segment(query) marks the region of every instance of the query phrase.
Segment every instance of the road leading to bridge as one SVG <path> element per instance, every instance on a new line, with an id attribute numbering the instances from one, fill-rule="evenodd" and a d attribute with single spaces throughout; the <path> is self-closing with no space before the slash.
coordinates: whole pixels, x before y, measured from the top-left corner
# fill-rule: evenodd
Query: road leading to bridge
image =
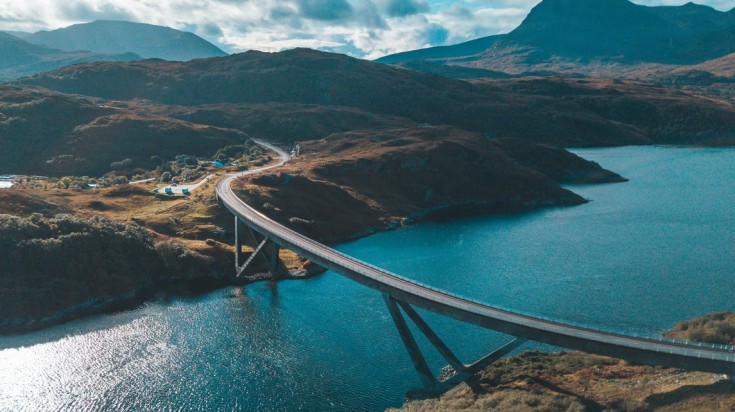
<path id="1" fill-rule="evenodd" d="M 388 295 L 397 301 L 412 305 L 465 322 L 520 338 L 571 349 L 629 360 L 633 362 L 666 366 L 699 371 L 735 375 L 735 353 L 732 346 L 696 343 L 657 338 L 646 338 L 588 328 L 517 313 L 458 296 L 449 292 L 416 282 L 346 255 L 283 226 L 253 208 L 236 196 L 231 187 L 232 181 L 241 176 L 279 167 L 289 160 L 288 154 L 272 145 L 259 141 L 261 145 L 281 155 L 281 163 L 264 168 L 228 176 L 217 185 L 217 196 L 221 203 L 241 221 L 279 246 L 287 248 L 312 261 L 364 285 Z"/>

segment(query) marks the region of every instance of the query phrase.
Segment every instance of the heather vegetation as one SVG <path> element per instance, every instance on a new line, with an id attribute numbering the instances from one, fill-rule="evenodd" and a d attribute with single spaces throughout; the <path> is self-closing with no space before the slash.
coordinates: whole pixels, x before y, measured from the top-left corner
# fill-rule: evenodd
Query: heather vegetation
<path id="1" fill-rule="evenodd" d="M 0 86 L 0 144 L 4 148 L 0 153 L 0 173 L 54 176 L 88 176 L 114 178 L 120 175 L 130 179 L 137 175 L 142 175 L 159 167 L 165 161 L 173 161 L 180 155 L 201 159 L 209 160 L 219 149 L 232 145 L 243 145 L 249 137 L 241 131 L 200 125 L 163 116 L 154 116 L 144 113 L 138 114 L 131 111 L 94 103 L 88 99 L 35 90 L 4 86 Z"/>
<path id="2" fill-rule="evenodd" d="M 0 249 L 4 250 L 0 264 L 0 299 L 3 303 L 0 313 L 0 329 L 9 330 L 38 326 L 71 316 L 86 305 L 100 304 L 126 296 L 133 298 L 144 290 L 175 279 L 186 279 L 210 274 L 211 259 L 170 241 L 154 243 L 152 235 L 141 227 L 119 223 L 99 217 L 87 218 L 63 214 L 48 218 L 36 213 L 26 218 L 0 214 Z"/>
<path id="3" fill-rule="evenodd" d="M 722 312 L 696 318 L 691 320 L 679 322 L 676 326 L 669 334 L 670 336 L 682 339 L 703 342 L 708 342 L 722 344 L 735 344 L 735 312 Z"/>
<path id="4" fill-rule="evenodd" d="M 336 242 L 363 236 L 381 228 L 396 227 L 407 222 L 439 216 L 521 210 L 551 205 L 570 205 L 583 203 L 584 199 L 560 187 L 559 183 L 592 183 L 625 181 L 622 177 L 566 151 L 517 139 L 496 139 L 450 127 L 426 126 L 418 128 L 390 129 L 378 131 L 358 131 L 332 135 L 325 139 L 305 142 L 301 145 L 304 156 L 298 157 L 279 169 L 279 173 L 249 177 L 238 182 L 241 197 L 273 218 L 308 236 L 327 242 Z"/>
<path id="5" fill-rule="evenodd" d="M 573 411 L 609 411 L 632 412 L 655 411 L 731 411 L 735 406 L 732 383 L 712 374 L 689 372 L 652 366 L 636 365 L 621 360 L 576 352 L 545 353 L 531 351 L 496 362 L 470 380 L 469 385 L 457 388 L 438 399 L 417 400 L 406 403 L 401 410 L 414 412 L 421 411 L 530 411 L 566 412 Z"/>
<path id="6" fill-rule="evenodd" d="M 66 93 L 76 93 L 108 99 L 129 100 L 142 98 L 170 108 L 158 110 L 187 121 L 257 133 L 273 130 L 279 139 L 301 140 L 326 137 L 313 134 L 315 130 L 337 132 L 370 125 L 374 128 L 394 127 L 398 117 L 411 124 L 449 125 L 497 137 L 520 138 L 565 146 L 589 146 L 664 143 L 709 143 L 713 140 L 731 138 L 735 125 L 732 106 L 699 96 L 676 93 L 664 87 L 654 87 L 634 82 L 615 82 L 597 79 L 559 78 L 463 81 L 415 72 L 339 55 L 303 49 L 296 49 L 277 53 L 248 52 L 230 56 L 182 63 L 152 60 L 127 63 L 104 63 L 75 66 L 21 80 L 25 84 L 44 87 Z M 307 115 L 313 106 L 321 107 L 316 121 Z M 297 114 L 278 115 L 289 106 L 297 108 Z M 323 119 L 335 122 L 335 126 L 325 127 Z M 352 128 L 346 128 L 345 121 L 355 121 Z"/>

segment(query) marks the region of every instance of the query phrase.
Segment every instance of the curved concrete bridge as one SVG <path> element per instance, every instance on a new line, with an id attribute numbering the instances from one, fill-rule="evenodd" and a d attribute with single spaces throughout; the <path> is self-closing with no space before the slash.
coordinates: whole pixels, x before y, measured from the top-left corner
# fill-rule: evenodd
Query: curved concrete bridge
<path id="1" fill-rule="evenodd" d="M 216 192 L 220 203 L 235 216 L 237 267 L 238 276 L 256 256 L 263 256 L 274 274 L 279 269 L 278 248 L 287 248 L 307 259 L 382 293 L 389 310 L 424 385 L 430 390 L 441 391 L 461 381 L 530 340 L 561 347 L 623 359 L 638 363 L 651 364 L 697 371 L 735 375 L 735 348 L 728 345 L 716 345 L 667 339 L 642 337 L 594 329 L 517 313 L 466 298 L 416 282 L 346 255 L 300 234 L 272 220 L 237 197 L 231 187 L 232 181 L 243 174 L 229 175 L 219 183 Z M 515 337 L 512 341 L 471 365 L 461 362 L 415 311 L 413 306 Z M 451 368 L 446 379 L 440 381 L 431 372 L 409 328 L 404 312 L 446 360 Z M 255 250 L 245 263 L 241 263 L 243 238 L 247 230 L 255 241 Z M 257 142 L 281 155 L 282 162 L 267 168 L 278 167 L 290 159 L 285 152 L 264 142 Z M 263 169 L 243 173 L 248 174 L 257 173 Z"/>

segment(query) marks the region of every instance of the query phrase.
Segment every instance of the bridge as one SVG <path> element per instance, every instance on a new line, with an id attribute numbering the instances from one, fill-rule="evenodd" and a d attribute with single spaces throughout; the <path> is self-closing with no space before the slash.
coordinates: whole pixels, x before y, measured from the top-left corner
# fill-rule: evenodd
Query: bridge
<path id="1" fill-rule="evenodd" d="M 234 215 L 236 267 L 238 277 L 260 255 L 273 273 L 283 270 L 277 256 L 280 248 L 286 248 L 313 262 L 381 293 L 389 311 L 423 384 L 427 390 L 438 393 L 464 380 L 529 341 L 533 341 L 575 350 L 623 359 L 631 362 L 722 374 L 735 375 L 735 347 L 728 345 L 717 345 L 668 339 L 661 337 L 653 338 L 606 331 L 531 316 L 499 308 L 419 283 L 346 255 L 277 223 L 241 200 L 232 190 L 231 183 L 241 175 L 256 173 L 282 165 L 289 160 L 288 154 L 270 144 L 258 141 L 261 145 L 278 153 L 281 157 L 280 163 L 265 168 L 227 176 L 218 184 L 216 192 L 219 202 Z M 515 338 L 472 364 L 463 363 L 421 317 L 414 307 L 420 308 L 467 323 L 509 335 Z M 407 321 L 411 320 L 448 363 L 449 368 L 438 378 L 432 373 Z M 242 249 L 247 234 L 254 240 L 254 250 L 245 261 Z"/>

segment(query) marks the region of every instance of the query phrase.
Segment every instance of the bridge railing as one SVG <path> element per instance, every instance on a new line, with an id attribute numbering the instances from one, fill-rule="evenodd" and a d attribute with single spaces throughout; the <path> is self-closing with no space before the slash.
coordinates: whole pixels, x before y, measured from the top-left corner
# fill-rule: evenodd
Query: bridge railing
<path id="1" fill-rule="evenodd" d="M 359 267 L 364 266 L 381 275 L 394 278 L 433 292 L 439 295 L 439 303 L 458 305 L 455 299 L 451 302 L 441 296 L 445 296 L 481 306 L 490 307 L 504 312 L 542 320 L 553 324 L 572 326 L 582 329 L 597 331 L 643 340 L 674 344 L 679 346 L 691 348 L 693 356 L 699 353 L 698 348 L 705 348 L 731 352 L 735 351 L 734 345 L 704 343 L 667 337 L 660 334 L 630 332 L 610 327 L 594 326 L 571 320 L 565 320 L 561 321 L 547 316 L 484 302 L 476 298 L 465 296 L 456 292 L 451 292 L 420 281 L 403 276 L 348 255 L 331 247 L 330 253 L 337 255 L 344 259 L 359 264 L 351 269 L 366 277 L 375 278 L 374 274 Z M 318 255 L 322 255 L 320 248 L 329 248 L 290 229 L 284 228 L 289 231 L 289 235 L 294 236 L 303 241 L 299 246 L 311 253 Z M 438 300 L 436 295 L 429 295 L 419 290 L 412 289 L 406 291 L 427 299 Z M 460 303 L 463 309 L 472 310 L 471 306 Z M 401 284 L 394 284 L 395 287 L 404 289 Z M 735 361 L 735 352 L 732 359 Z M 311 245 L 319 245 L 315 248 Z M 376 279 L 382 281 L 386 279 Z"/>

